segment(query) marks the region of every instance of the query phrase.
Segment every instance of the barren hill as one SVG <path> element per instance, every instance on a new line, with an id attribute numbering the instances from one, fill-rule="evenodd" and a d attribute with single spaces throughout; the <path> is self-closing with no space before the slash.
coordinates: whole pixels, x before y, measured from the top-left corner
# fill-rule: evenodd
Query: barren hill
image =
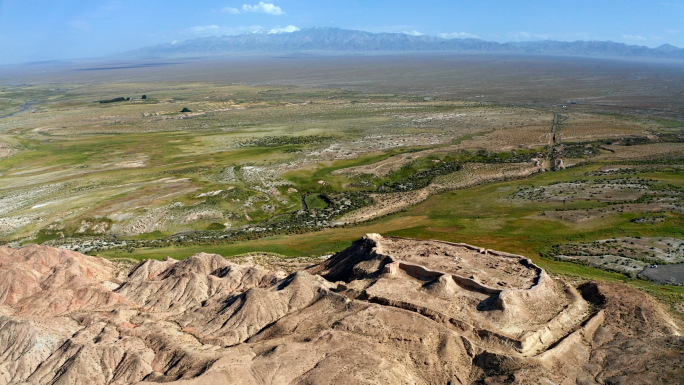
<path id="1" fill-rule="evenodd" d="M 684 343 L 681 326 L 645 294 L 620 284 L 592 283 L 579 285 L 553 277 L 524 257 L 462 244 L 383 237 L 372 233 L 320 264 L 289 274 L 269 266 L 235 264 L 218 255 L 198 254 L 184 260 L 146 260 L 132 267 L 74 252 L 35 245 L 16 250 L 0 246 L 0 384 L 120 384 L 166 382 L 182 384 L 443 384 L 500 383 L 609 384 L 682 383 L 684 379 Z"/>

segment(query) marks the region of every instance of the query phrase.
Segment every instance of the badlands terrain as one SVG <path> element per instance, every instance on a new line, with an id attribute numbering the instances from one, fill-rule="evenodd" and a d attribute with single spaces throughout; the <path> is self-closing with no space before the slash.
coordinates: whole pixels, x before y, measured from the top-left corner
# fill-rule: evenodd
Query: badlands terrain
<path id="1" fill-rule="evenodd" d="M 684 79 L 682 63 L 501 55 L 405 54 L 332 55 L 268 55 L 95 62 L 75 61 L 0 68 L 0 384 L 246 383 L 607 384 L 682 383 L 684 300 Z"/>
<path id="2" fill-rule="evenodd" d="M 146 260 L 130 265 L 36 244 L 17 250 L 0 246 L 1 299 L 0 306 L 0 382 L 4 384 L 139 384 L 160 382 L 179 384 L 335 384 L 346 383 L 391 384 L 525 384 L 529 383 L 608 384 L 679 383 L 684 380 L 682 323 L 672 318 L 658 303 L 640 291 L 621 284 L 589 282 L 553 277 L 525 257 L 457 243 L 415 240 L 368 234 L 342 251 L 315 265 L 290 266 L 292 273 L 254 258 L 236 263 L 218 255 L 201 253 L 185 259 Z"/>

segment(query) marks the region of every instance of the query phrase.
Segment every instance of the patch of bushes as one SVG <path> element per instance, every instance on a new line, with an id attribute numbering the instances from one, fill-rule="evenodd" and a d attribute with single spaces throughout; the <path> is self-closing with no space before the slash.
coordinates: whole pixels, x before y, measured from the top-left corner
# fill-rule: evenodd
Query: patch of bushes
<path id="1" fill-rule="evenodd" d="M 101 104 L 114 103 L 119 102 L 126 101 L 130 100 L 130 97 L 119 97 L 115 98 L 106 100 L 103 100 L 97 101 Z"/>
<path id="2" fill-rule="evenodd" d="M 403 167 L 394 174 L 408 175 L 398 180 L 394 180 L 390 175 L 390 180 L 380 184 L 377 188 L 377 192 L 386 192 L 409 191 L 416 190 L 427 186 L 435 178 L 439 176 L 449 174 L 458 171 L 462 168 L 462 164 L 455 162 L 440 162 L 427 169 L 412 172 L 413 165 L 410 164 Z"/>
<path id="3" fill-rule="evenodd" d="M 220 223 L 211 223 L 211 224 L 207 226 L 206 230 L 209 231 L 220 231 L 225 229 L 226 227 L 226 226 Z"/>
<path id="4" fill-rule="evenodd" d="M 335 138 L 331 136 L 315 135 L 307 135 L 303 136 L 268 136 L 261 138 L 252 139 L 238 143 L 235 147 L 276 147 L 292 145 L 297 145 L 316 144 L 328 141 Z"/>

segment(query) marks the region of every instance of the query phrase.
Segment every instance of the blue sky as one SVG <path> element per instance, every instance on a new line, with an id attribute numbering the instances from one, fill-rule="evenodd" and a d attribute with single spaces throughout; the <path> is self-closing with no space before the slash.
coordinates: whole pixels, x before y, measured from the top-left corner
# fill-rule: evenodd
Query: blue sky
<path id="1" fill-rule="evenodd" d="M 557 0 L 452 0 L 424 1 L 354 0 L 269 0 L 261 2 L 252 0 L 209 0 L 205 1 L 149 0 L 0 0 L 0 64 L 99 56 L 130 50 L 143 46 L 210 36 L 246 33 L 261 28 L 271 31 L 290 31 L 297 28 L 334 27 L 380 32 L 399 32 L 449 37 L 472 37 L 502 42 L 552 39 L 565 41 L 586 40 L 607 40 L 654 47 L 667 43 L 684 48 L 684 0 L 645 1 Z"/>

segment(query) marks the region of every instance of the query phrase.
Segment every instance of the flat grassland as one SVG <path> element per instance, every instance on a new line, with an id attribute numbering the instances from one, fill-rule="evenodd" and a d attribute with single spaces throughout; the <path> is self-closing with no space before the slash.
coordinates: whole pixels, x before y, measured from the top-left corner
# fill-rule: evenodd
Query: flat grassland
<path id="1" fill-rule="evenodd" d="M 44 73 L 34 68 L 0 70 L 0 243 L 15 245 L 40 242 L 113 258 L 182 258 L 203 250 L 229 256 L 265 251 L 290 257 L 331 254 L 368 232 L 469 243 L 528 256 L 551 272 L 612 280 L 626 280 L 652 261 L 626 246 L 612 251 L 609 261 L 584 246 L 615 239 L 663 238 L 684 240 L 684 77 L 681 64 L 579 59 L 482 56 L 367 56 L 355 57 L 277 57 L 218 59 L 207 61 L 182 60 L 155 67 L 74 63 Z M 675 299 L 684 294 L 683 288 L 633 280 L 633 284 Z"/>

